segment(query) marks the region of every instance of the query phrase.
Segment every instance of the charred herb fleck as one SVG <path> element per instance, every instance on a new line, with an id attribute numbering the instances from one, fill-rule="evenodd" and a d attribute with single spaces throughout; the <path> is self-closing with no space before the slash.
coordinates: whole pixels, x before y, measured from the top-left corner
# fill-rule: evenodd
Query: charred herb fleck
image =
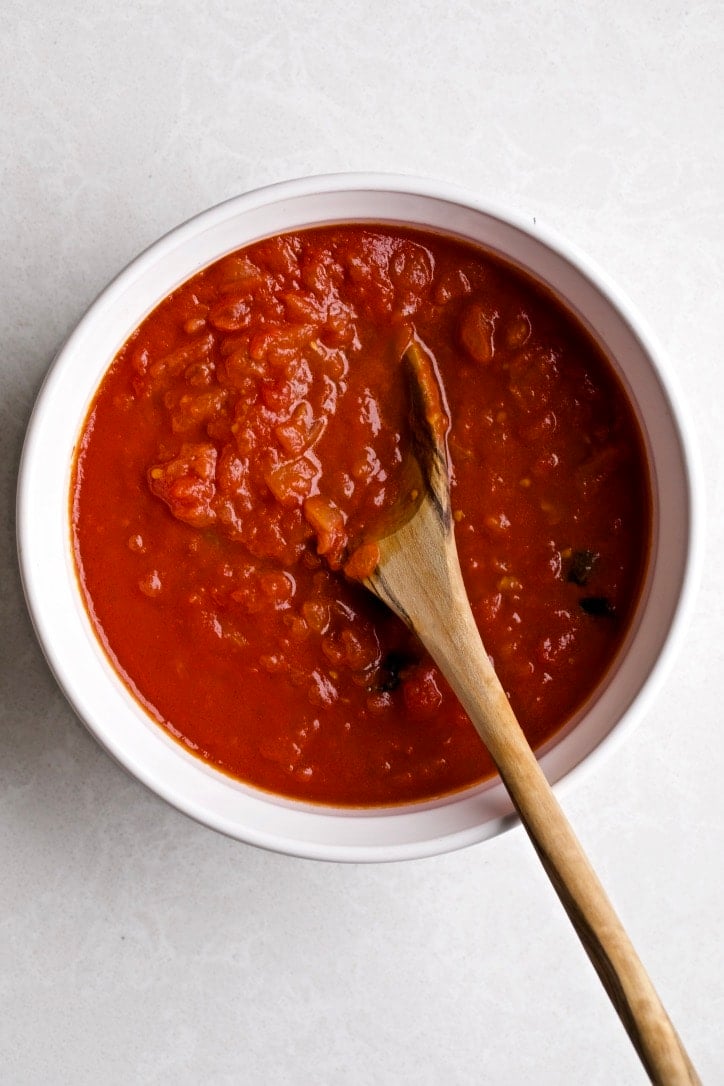
<path id="1" fill-rule="evenodd" d="M 588 582 L 593 571 L 599 559 L 600 555 L 596 552 L 586 549 L 574 551 L 571 557 L 566 580 L 580 586 L 585 586 Z"/>
<path id="2" fill-rule="evenodd" d="M 417 661 L 409 654 L 394 651 L 387 654 L 380 665 L 380 675 L 378 689 L 382 692 L 392 692 L 401 684 L 403 672 Z"/>
<path id="3" fill-rule="evenodd" d="M 600 616 L 609 617 L 615 615 L 615 610 L 612 604 L 608 598 L 603 596 L 586 596 L 581 598 L 579 602 L 581 607 L 585 613 L 594 616 Z"/>

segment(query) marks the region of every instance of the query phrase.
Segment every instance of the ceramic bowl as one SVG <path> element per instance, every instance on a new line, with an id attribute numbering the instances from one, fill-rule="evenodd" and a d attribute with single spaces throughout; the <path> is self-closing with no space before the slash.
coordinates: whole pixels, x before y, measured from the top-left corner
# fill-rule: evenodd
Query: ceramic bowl
<path id="1" fill-rule="evenodd" d="M 114 355 L 142 319 L 174 288 L 221 255 L 269 235 L 311 225 L 364 220 L 422 226 L 466 238 L 497 252 L 550 286 L 591 330 L 613 362 L 637 412 L 649 459 L 654 516 L 653 549 L 641 601 L 621 651 L 594 698 L 539 756 L 551 782 L 575 779 L 582 768 L 591 768 L 646 710 L 660 683 L 684 625 L 697 567 L 699 514 L 691 438 L 672 379 L 657 345 L 621 292 L 577 250 L 532 219 L 513 214 L 445 184 L 392 176 L 344 175 L 302 179 L 247 193 L 206 211 L 167 234 L 134 260 L 99 296 L 54 359 L 32 415 L 22 458 L 18 496 L 19 556 L 28 605 L 42 647 L 55 676 L 78 715 L 105 749 L 137 778 L 177 808 L 206 825 L 243 841 L 298 856 L 347 861 L 384 861 L 441 853 L 490 838 L 514 822 L 510 801 L 498 780 L 437 801 L 378 809 L 353 810 L 309 805 L 272 796 L 226 777 L 188 753 L 148 717 L 117 676 L 95 636 L 79 592 L 71 549 L 68 493 L 75 445 L 92 397 Z"/>

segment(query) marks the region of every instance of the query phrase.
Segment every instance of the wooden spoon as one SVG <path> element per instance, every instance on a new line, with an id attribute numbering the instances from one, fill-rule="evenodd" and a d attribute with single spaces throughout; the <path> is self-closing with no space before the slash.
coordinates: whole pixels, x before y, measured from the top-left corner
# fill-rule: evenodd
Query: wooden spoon
<path id="1" fill-rule="evenodd" d="M 419 342 L 413 342 L 403 354 L 410 384 L 412 435 L 411 480 L 392 514 L 353 553 L 346 569 L 391 608 L 417 635 L 444 674 L 487 747 L 535 849 L 653 1084 L 680 1086 L 701 1083 L 646 972 L 526 740 L 483 645 L 466 596 L 453 534 L 445 437 L 448 423 L 434 364 Z"/>

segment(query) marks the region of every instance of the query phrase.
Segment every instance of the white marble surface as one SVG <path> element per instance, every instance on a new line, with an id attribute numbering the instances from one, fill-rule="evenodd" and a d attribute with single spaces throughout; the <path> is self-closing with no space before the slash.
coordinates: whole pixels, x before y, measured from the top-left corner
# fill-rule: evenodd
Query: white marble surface
<path id="1" fill-rule="evenodd" d="M 632 297 L 663 340 L 684 383 L 700 440 L 709 508 L 705 577 L 692 627 L 665 689 L 630 741 L 566 797 L 567 808 L 707 1084 L 724 1083 L 724 731 L 722 727 L 722 465 L 723 85 L 724 9 L 719 3 L 647 0 L 518 3 L 349 0 L 345 3 L 190 0 L 3 0 L 0 56 L 2 160 L 0 320 L 2 539 L 0 782 L 0 1080 L 10 1084 L 457 1084 L 633 1086 L 646 1080 L 521 831 L 446 858 L 383 866 L 334 866 L 270 855 L 221 838 L 183 818 L 123 774 L 80 727 L 47 672 L 22 602 L 14 551 L 13 494 L 22 438 L 36 391 L 57 345 L 104 283 L 148 242 L 195 211 L 264 182 L 312 172 L 376 168 L 442 177 L 548 221 L 604 265 Z"/>

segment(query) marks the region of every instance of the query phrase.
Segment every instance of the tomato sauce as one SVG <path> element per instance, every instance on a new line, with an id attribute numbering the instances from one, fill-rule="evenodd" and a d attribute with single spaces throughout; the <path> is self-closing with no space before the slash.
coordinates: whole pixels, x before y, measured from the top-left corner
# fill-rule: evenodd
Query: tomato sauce
<path id="1" fill-rule="evenodd" d="M 71 521 L 78 574 L 93 626 L 120 676 L 154 719 L 188 749 L 228 774 L 274 793 L 320 803 L 375 805 L 424 800 L 475 784 L 494 772 L 489 757 L 441 674 L 409 630 L 342 570 L 355 541 L 396 497 L 409 426 L 399 344 L 414 333 L 436 360 L 449 412 L 453 515 L 463 574 L 481 635 L 529 740 L 536 748 L 557 732 L 596 689 L 621 644 L 640 589 L 650 538 L 650 501 L 644 452 L 635 417 L 611 366 L 583 327 L 541 286 L 495 257 L 454 239 L 419 231 L 352 225 L 278 236 L 222 258 L 177 289 L 150 314 L 122 348 L 99 386 L 79 442 L 72 482 Z"/>

